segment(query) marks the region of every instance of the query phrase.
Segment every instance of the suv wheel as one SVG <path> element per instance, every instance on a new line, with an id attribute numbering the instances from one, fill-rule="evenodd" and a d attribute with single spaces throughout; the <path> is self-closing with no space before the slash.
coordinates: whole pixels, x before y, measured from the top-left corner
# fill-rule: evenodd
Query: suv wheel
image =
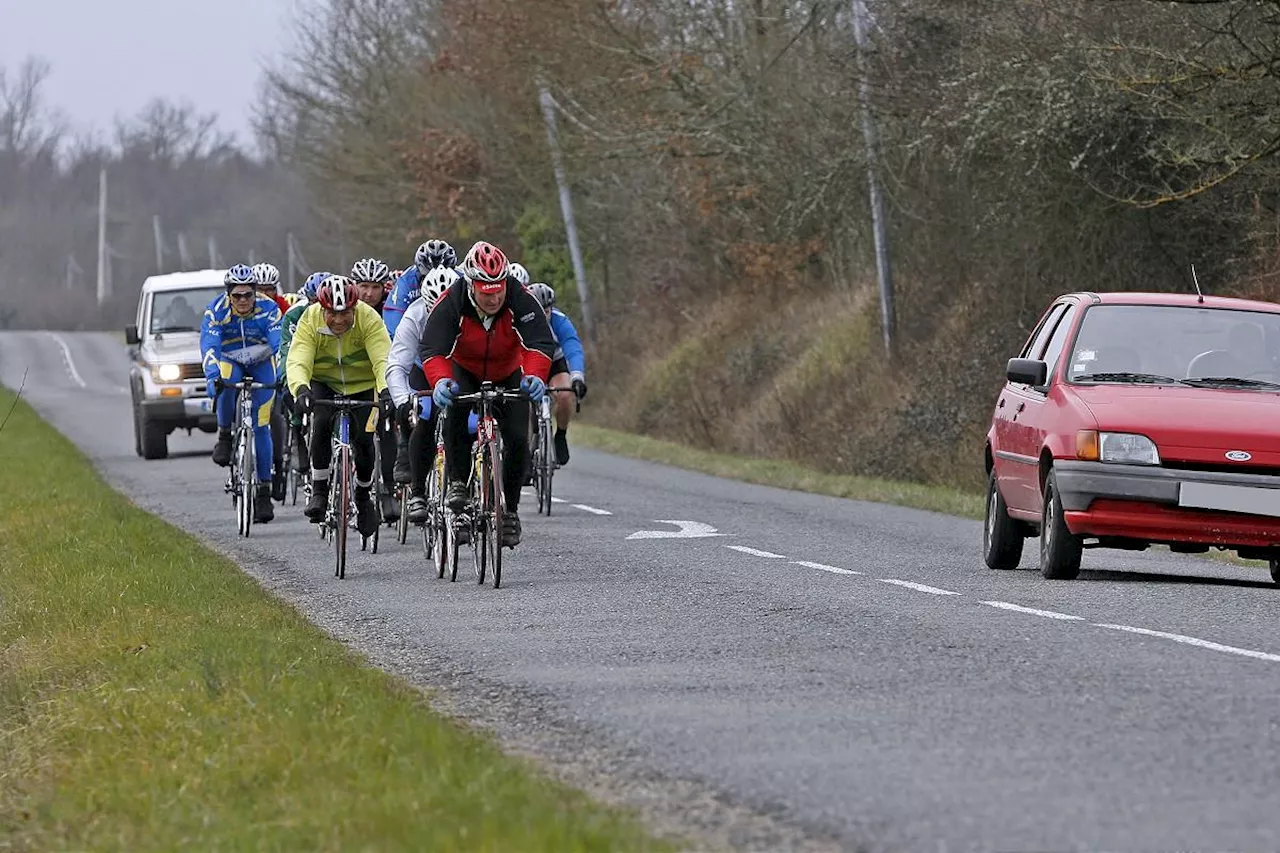
<path id="1" fill-rule="evenodd" d="M 1005 570 L 1017 568 L 1020 562 L 1024 541 L 1022 526 L 1007 514 L 1007 506 L 999 490 L 994 468 L 989 475 L 986 506 L 986 517 L 984 527 L 984 561 L 990 569 Z"/>
<path id="2" fill-rule="evenodd" d="M 1075 579 L 1079 575 L 1082 551 L 1082 538 L 1071 533 L 1066 524 L 1061 501 L 1056 482 L 1056 475 L 1051 469 L 1045 481 L 1040 542 L 1041 574 L 1048 579 Z"/>
<path id="3" fill-rule="evenodd" d="M 143 458 L 149 460 L 162 459 L 168 456 L 167 440 L 167 431 L 164 426 L 147 418 L 144 413 L 140 417 L 141 435 L 140 444 Z"/>
<path id="4" fill-rule="evenodd" d="M 133 429 L 135 437 L 135 452 L 140 458 L 143 454 L 141 417 L 138 406 L 135 399 L 133 406 Z"/>

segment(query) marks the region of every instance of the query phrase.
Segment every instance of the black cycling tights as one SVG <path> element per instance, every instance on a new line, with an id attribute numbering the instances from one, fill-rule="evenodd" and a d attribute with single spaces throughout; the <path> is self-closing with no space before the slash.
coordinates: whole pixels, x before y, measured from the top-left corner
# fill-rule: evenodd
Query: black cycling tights
<path id="1" fill-rule="evenodd" d="M 350 438 L 355 462 L 357 483 L 372 485 L 374 473 L 374 434 L 367 430 L 373 408 L 374 390 L 369 390 L 347 396 L 353 399 L 369 401 L 369 405 L 358 407 L 352 410 Z M 313 478 L 321 472 L 325 474 L 318 479 L 327 479 L 332 457 L 331 437 L 337 411 L 332 407 L 320 404 L 315 406 L 312 415 L 310 446 Z M 331 400 L 337 395 L 330 387 L 316 382 L 311 386 L 316 400 Z"/>

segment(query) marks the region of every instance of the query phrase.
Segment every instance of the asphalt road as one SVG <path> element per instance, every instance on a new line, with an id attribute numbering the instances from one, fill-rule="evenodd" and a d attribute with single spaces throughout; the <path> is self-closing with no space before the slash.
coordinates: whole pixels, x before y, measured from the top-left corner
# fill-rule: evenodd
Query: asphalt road
<path id="1" fill-rule="evenodd" d="M 479 587 L 465 562 L 455 585 L 433 578 L 416 550 L 384 537 L 381 554 L 354 554 L 344 582 L 333 577 L 330 552 L 294 507 L 277 508 L 277 520 L 240 542 L 207 435 L 171 436 L 171 459 L 147 463 L 134 455 L 124 347 L 111 335 L 31 333 L 0 334 L 0 382 L 16 388 L 27 367 L 25 398 L 90 456 L 111 482 L 142 505 L 237 557 L 246 570 L 382 665 L 457 699 L 456 707 L 552 762 L 585 763 L 632 782 L 611 790 L 626 802 L 662 799 L 647 788 L 702 792 L 790 831 L 859 851 L 1280 849 L 1280 637 L 1276 637 L 1280 597 L 1263 571 L 1166 553 L 1087 552 L 1079 581 L 1047 582 L 1031 567 L 1034 539 L 1020 571 L 995 573 L 981 565 L 979 524 L 940 515 L 746 485 L 579 449 L 555 482 L 562 502 L 549 520 L 524 503 L 524 543 L 506 558 L 503 590 Z M 796 838 L 734 830 L 721 837 L 744 846 L 795 846 Z M 707 525 L 717 535 L 679 538 L 635 534 L 678 529 L 662 519 Z"/>

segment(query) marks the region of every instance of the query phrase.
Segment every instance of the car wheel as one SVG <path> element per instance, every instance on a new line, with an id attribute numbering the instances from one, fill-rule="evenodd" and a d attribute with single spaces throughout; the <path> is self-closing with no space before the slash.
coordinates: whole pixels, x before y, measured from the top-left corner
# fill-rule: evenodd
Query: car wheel
<path id="1" fill-rule="evenodd" d="M 144 459 L 151 460 L 166 458 L 168 454 L 167 441 L 167 431 L 164 426 L 149 419 L 143 414 L 141 418 L 141 427 L 142 431 L 141 442 L 142 455 Z"/>
<path id="2" fill-rule="evenodd" d="M 135 439 L 135 454 L 140 457 L 143 455 L 142 438 L 142 429 L 139 410 L 135 400 L 133 407 L 133 428 Z"/>
<path id="3" fill-rule="evenodd" d="M 1079 575 L 1082 550 L 1082 538 L 1071 533 L 1067 526 L 1056 482 L 1056 475 L 1051 469 L 1045 482 L 1040 541 L 1041 574 L 1047 579 L 1074 579 Z"/>
<path id="4" fill-rule="evenodd" d="M 1273 582 L 1280 587 L 1280 557 L 1273 557 L 1269 559 L 1269 564 L 1270 574 Z"/>
<path id="5" fill-rule="evenodd" d="M 1021 525 L 1009 516 L 1006 504 L 999 490 L 996 476 L 993 468 L 989 476 L 984 529 L 984 561 L 990 569 L 1005 570 L 1017 568 L 1020 562 L 1024 543 L 1024 536 Z"/>

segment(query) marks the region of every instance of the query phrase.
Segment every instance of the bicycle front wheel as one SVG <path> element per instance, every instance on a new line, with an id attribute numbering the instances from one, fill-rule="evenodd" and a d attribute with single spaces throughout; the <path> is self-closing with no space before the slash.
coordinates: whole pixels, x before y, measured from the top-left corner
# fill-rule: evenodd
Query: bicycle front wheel
<path id="1" fill-rule="evenodd" d="M 250 534 L 253 514 L 254 480 L 256 469 L 255 449 L 252 432 L 241 429 L 241 440 L 244 450 L 241 459 L 240 481 L 241 489 L 241 509 L 243 521 L 242 535 L 247 538 Z"/>
<path id="2" fill-rule="evenodd" d="M 502 544 L 505 509 L 503 458 L 500 443 L 496 438 L 490 443 L 488 470 L 491 500 L 487 514 L 491 530 L 486 538 L 489 540 L 488 566 L 494 589 L 500 588 L 502 572 Z M 548 498 L 548 510 L 551 503 Z"/>
<path id="3" fill-rule="evenodd" d="M 336 568 L 335 573 L 339 579 L 344 579 L 347 554 L 347 541 L 350 518 L 351 494 L 350 490 L 351 478 L 350 448 L 342 446 L 337 455 L 337 488 L 332 490 L 337 492 L 337 503 L 335 515 L 336 526 L 334 532 Z"/>

